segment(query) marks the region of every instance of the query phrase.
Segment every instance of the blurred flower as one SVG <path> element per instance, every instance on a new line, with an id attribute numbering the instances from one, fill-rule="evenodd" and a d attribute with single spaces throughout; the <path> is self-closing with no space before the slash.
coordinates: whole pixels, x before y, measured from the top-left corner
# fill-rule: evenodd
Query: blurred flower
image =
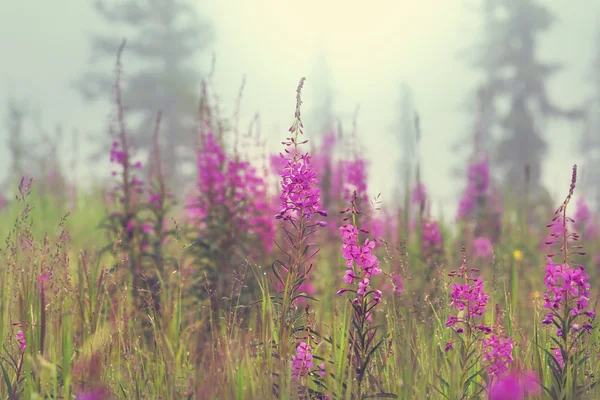
<path id="1" fill-rule="evenodd" d="M 444 250 L 443 239 L 440 228 L 437 222 L 432 220 L 423 220 L 421 229 L 422 251 L 424 257 L 426 261 L 431 262 L 435 261 L 444 256 Z"/>
<path id="2" fill-rule="evenodd" d="M 489 400 L 521 400 L 525 399 L 525 396 L 537 396 L 541 394 L 541 388 L 537 376 L 532 371 L 520 374 L 516 373 L 510 373 L 502 376 L 492 382 L 489 389 Z"/>
<path id="3" fill-rule="evenodd" d="M 514 250 L 513 253 L 513 257 L 515 261 L 521 261 L 523 259 L 523 255 L 522 251 L 518 250 Z"/>
<path id="4" fill-rule="evenodd" d="M 344 200 L 350 202 L 354 191 L 356 191 L 359 205 L 368 205 L 367 180 L 367 161 L 359 157 L 358 157 L 354 160 L 341 162 L 341 168 L 345 175 L 343 179 L 344 185 Z"/>
<path id="5" fill-rule="evenodd" d="M 322 376 L 320 377 L 325 377 L 326 372 L 325 371 L 325 363 L 321 363 L 319 366 L 319 374 Z"/>
<path id="6" fill-rule="evenodd" d="M 471 217 L 474 213 L 475 209 L 479 204 L 483 204 L 488 196 L 489 180 L 489 166 L 487 156 L 477 161 L 473 162 L 468 166 L 467 175 L 467 186 L 459 203 L 458 215 L 458 219 L 465 219 Z"/>
<path id="7" fill-rule="evenodd" d="M 421 203 L 426 201 L 427 199 L 427 192 L 426 187 L 423 183 L 419 183 L 413 188 L 412 192 L 411 199 L 412 204 L 421 204 Z"/>
<path id="8" fill-rule="evenodd" d="M 488 258 L 492 256 L 493 252 L 493 247 L 492 243 L 488 238 L 484 237 L 477 237 L 474 242 L 474 253 L 475 257 L 482 258 Z"/>
<path id="9" fill-rule="evenodd" d="M 564 368 L 565 364 L 562 354 L 562 352 L 560 348 L 553 348 L 551 349 L 554 357 L 558 363 L 560 367 L 560 368 Z"/>
<path id="10" fill-rule="evenodd" d="M 109 399 L 110 395 L 109 391 L 104 388 L 95 388 L 97 389 L 92 389 L 83 391 L 76 396 L 76 400 L 104 400 Z"/>
<path id="11" fill-rule="evenodd" d="M 583 233 L 585 239 L 589 239 L 593 238 L 597 235 L 598 231 L 597 227 L 593 220 L 591 211 L 590 211 L 589 207 L 583 198 L 579 198 L 576 204 L 575 222 L 575 226 L 579 231 Z"/>

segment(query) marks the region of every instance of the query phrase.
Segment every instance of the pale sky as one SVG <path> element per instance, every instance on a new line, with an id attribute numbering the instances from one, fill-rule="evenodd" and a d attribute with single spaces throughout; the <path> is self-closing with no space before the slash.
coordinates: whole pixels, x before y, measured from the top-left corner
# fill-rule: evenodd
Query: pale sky
<path id="1" fill-rule="evenodd" d="M 305 116 L 311 105 L 311 76 L 318 51 L 324 50 L 332 74 L 336 111 L 348 128 L 357 103 L 361 106 L 358 122 L 359 134 L 372 161 L 370 188 L 373 195 L 380 192 L 389 197 L 396 178 L 393 173 L 400 150 L 388 128 L 396 121 L 400 83 L 405 82 L 411 86 L 421 118 L 423 177 L 435 202 L 444 205 L 445 216 L 454 217 L 457 196 L 464 183 L 451 180 L 449 169 L 462 162 L 451 150 L 451 144 L 471 126 L 471 118 L 461 106 L 479 78 L 458 55 L 475 43 L 481 33 L 480 18 L 475 10 L 476 0 L 400 0 L 365 3 L 357 1 L 309 0 L 294 2 L 279 0 L 216 0 L 197 2 L 199 10 L 214 23 L 216 39 L 198 67 L 208 70 L 212 51 L 217 57 L 215 83 L 225 110 L 232 111 L 243 74 L 247 77 L 242 107 L 242 127 L 246 127 L 254 112 L 260 112 L 263 130 L 271 136 L 271 149 L 276 150 L 293 117 L 296 85 L 301 76 L 308 77 L 304 100 Z M 51 131 L 56 124 L 62 124 L 67 132 L 77 129 L 95 135 L 105 134 L 109 103 L 92 106 L 83 102 L 69 85 L 86 70 L 89 51 L 88 33 L 107 31 L 86 0 L 61 0 L 54 2 L 36 2 L 0 0 L 0 113 L 4 122 L 6 97 L 14 95 L 40 109 L 44 128 Z M 580 1 L 556 0 L 550 3 L 559 20 L 541 42 L 540 54 L 543 59 L 562 62 L 566 67 L 549 82 L 549 94 L 561 106 L 575 106 L 590 93 L 584 82 L 591 63 L 592 40 L 599 10 L 593 10 L 593 0 Z M 568 185 L 572 164 L 579 161 L 572 148 L 580 127 L 550 120 L 546 132 L 551 148 L 543 176 L 551 192 L 562 198 Z M 89 181 L 89 176 L 103 176 L 108 169 L 88 166 L 75 173 L 76 179 Z M 0 129 L 0 180 L 9 164 L 3 148 L 7 133 L 2 125 Z M 62 150 L 70 154 L 70 140 L 66 140 Z M 106 66 L 112 70 L 112 59 Z"/>

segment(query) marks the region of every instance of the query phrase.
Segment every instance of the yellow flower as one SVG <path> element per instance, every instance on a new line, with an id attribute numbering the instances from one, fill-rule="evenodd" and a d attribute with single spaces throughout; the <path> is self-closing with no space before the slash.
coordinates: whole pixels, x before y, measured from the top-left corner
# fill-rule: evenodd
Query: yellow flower
<path id="1" fill-rule="evenodd" d="M 521 261 L 523 258 L 523 253 L 519 250 L 514 250 L 513 253 L 513 257 L 515 261 Z"/>

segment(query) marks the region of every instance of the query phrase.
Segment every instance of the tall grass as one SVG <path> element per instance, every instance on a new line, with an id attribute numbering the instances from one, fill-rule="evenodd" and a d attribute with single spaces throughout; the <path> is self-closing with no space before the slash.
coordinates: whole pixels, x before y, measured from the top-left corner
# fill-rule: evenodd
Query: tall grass
<path id="1" fill-rule="evenodd" d="M 330 193 L 332 179 L 341 181 L 340 190 L 364 190 L 361 162 L 352 163 L 353 178 L 346 181 L 335 171 L 360 157 L 356 151 L 344 160 L 331 158 L 311 163 L 299 145 L 314 133 L 302 133 L 300 89 L 290 137 L 284 143 L 284 165 L 279 188 L 245 197 L 212 181 L 219 197 L 203 198 L 196 192 L 197 205 L 212 201 L 220 207 L 205 208 L 200 218 L 188 218 L 191 211 L 171 203 L 155 158 L 149 183 L 130 186 L 131 177 L 123 177 L 120 194 L 133 197 L 125 202 L 108 202 L 98 193 L 77 193 L 77 200 L 69 208 L 51 191 L 36 190 L 36 184 L 23 181 L 14 200 L 0 211 L 0 234 L 4 239 L 0 255 L 0 337 L 2 341 L 0 398 L 234 399 L 287 398 L 353 399 L 372 398 L 425 399 L 505 398 L 508 382 L 517 386 L 510 398 L 536 397 L 556 399 L 599 398 L 597 381 L 600 368 L 599 333 L 594 321 L 562 319 L 566 332 L 547 327 L 544 300 L 548 227 L 520 215 L 519 198 L 505 203 L 502 213 L 463 213 L 460 221 L 433 220 L 424 186 L 406 185 L 417 190 L 413 204 L 408 193 L 400 208 L 383 205 L 385 213 L 359 195 L 361 213 L 346 214 L 349 199 L 342 193 L 327 194 L 328 215 L 315 205 L 321 201 L 319 193 Z M 343 279 L 354 259 L 353 274 L 365 273 L 357 253 L 349 253 L 338 228 L 348 223 L 360 230 L 384 214 L 387 231 L 375 237 L 374 230 L 362 229 L 356 249 L 370 248 L 382 273 L 368 274 L 367 291 L 359 293 L 358 279 Z M 564 250 L 580 238 L 589 253 L 574 249 L 562 262 L 576 271 L 583 264 L 590 283 L 589 305 L 581 308 L 592 312 L 598 295 L 598 269 L 593 256 L 599 239 L 592 231 L 576 238 L 565 222 L 562 233 Z M 462 264 L 465 285 L 481 279 L 485 309 L 474 318 L 470 307 L 461 308 L 454 288 Z M 327 184 L 318 168 L 306 181 L 312 186 L 310 210 L 291 193 L 290 182 L 298 183 L 296 172 L 329 164 Z M 224 158 L 231 156 L 232 163 L 201 164 L 212 177 L 250 171 L 221 143 Z M 492 362 L 498 362 L 492 337 L 510 338 L 509 357 L 501 359 L 503 369 L 491 368 Z M 278 218 L 274 235 L 266 236 L 255 229 L 257 209 L 261 217 Z M 98 225 L 126 205 L 126 217 L 104 234 Z M 248 175 L 265 185 L 274 177 L 258 176 L 258 167 L 234 182 L 246 183 Z M 483 252 L 474 244 L 477 237 L 489 238 L 492 252 Z M 565 367 L 557 359 L 556 347 L 562 348 Z M 491 198 L 478 192 L 479 205 Z M 203 126 L 218 126 L 217 121 L 204 121 Z M 560 211 L 567 222 L 566 201 Z M 569 333 L 578 322 L 576 338 Z M 216 241 L 217 235 L 236 240 Z M 263 241 L 278 243 L 274 250 Z M 130 219 L 139 229 L 128 229 Z M 368 237 L 376 246 L 363 242 Z"/>

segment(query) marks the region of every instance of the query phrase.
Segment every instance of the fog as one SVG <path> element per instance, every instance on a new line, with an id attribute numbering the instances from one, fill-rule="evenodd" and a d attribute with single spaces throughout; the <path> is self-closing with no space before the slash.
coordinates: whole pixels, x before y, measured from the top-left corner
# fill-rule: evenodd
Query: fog
<path id="1" fill-rule="evenodd" d="M 303 108 L 307 119 L 318 89 L 312 84 L 319 53 L 324 54 L 329 67 L 334 98 L 334 110 L 346 127 L 351 127 L 354 109 L 359 105 L 358 132 L 371 162 L 370 194 L 383 193 L 384 202 L 392 196 L 394 186 L 400 184 L 396 164 L 401 153 L 393 128 L 398 119 L 400 84 L 405 83 L 411 87 L 421 119 L 422 135 L 421 149 L 423 180 L 428 186 L 437 211 L 452 214 L 464 182 L 451 177 L 450 169 L 466 163 L 467 150 L 457 154 L 452 148 L 458 138 L 471 130 L 474 118 L 464 105 L 482 77 L 468 65 L 463 54 L 475 45 L 483 30 L 481 14 L 477 12 L 478 1 L 423 0 L 419 2 L 403 0 L 371 2 L 306 0 L 301 2 L 266 0 L 196 1 L 198 11 L 213 23 L 215 40 L 197 62 L 198 69 L 207 72 L 211 66 L 212 54 L 216 55 L 215 84 L 225 114 L 232 111 L 242 78 L 247 77 L 242 106 L 242 127 L 247 126 L 255 112 L 260 112 L 263 133 L 269 136 L 270 150 L 276 150 L 292 119 L 295 105 L 295 90 L 300 77 L 307 76 Z M 90 2 L 78 0 L 36 3 L 0 0 L 0 114 L 5 115 L 5 104 L 10 95 L 25 101 L 31 108 L 39 110 L 40 125 L 50 133 L 58 123 L 63 126 L 67 139 L 60 146 L 65 159 L 72 157 L 70 134 L 77 130 L 81 136 L 81 169 L 68 172 L 78 181 L 85 182 L 108 175 L 108 168 L 84 162 L 91 149 L 87 137 L 106 135 L 111 98 L 91 104 L 83 101 L 72 85 L 89 67 L 90 46 L 89 35 L 114 30 L 98 17 Z M 565 68 L 548 79 L 548 94 L 559 106 L 579 106 L 590 94 L 588 79 L 593 59 L 593 44 L 600 8 L 592 1 L 556 0 L 548 3 L 559 20 L 540 38 L 539 59 L 563 63 Z M 574 147 L 581 129 L 579 124 L 550 119 L 544 130 L 550 148 L 543 168 L 543 180 L 553 195 L 563 195 L 568 186 L 572 164 L 579 161 Z M 0 183 L 6 177 L 10 163 L 5 145 L 8 134 L 3 124 L 0 131 Z M 105 63 L 108 73 L 114 69 L 114 59 Z M 37 131 L 33 125 L 26 131 L 33 139 Z M 307 131 L 308 139 L 319 139 L 319 134 Z M 123 59 L 125 71 L 128 63 L 126 48 Z"/>

